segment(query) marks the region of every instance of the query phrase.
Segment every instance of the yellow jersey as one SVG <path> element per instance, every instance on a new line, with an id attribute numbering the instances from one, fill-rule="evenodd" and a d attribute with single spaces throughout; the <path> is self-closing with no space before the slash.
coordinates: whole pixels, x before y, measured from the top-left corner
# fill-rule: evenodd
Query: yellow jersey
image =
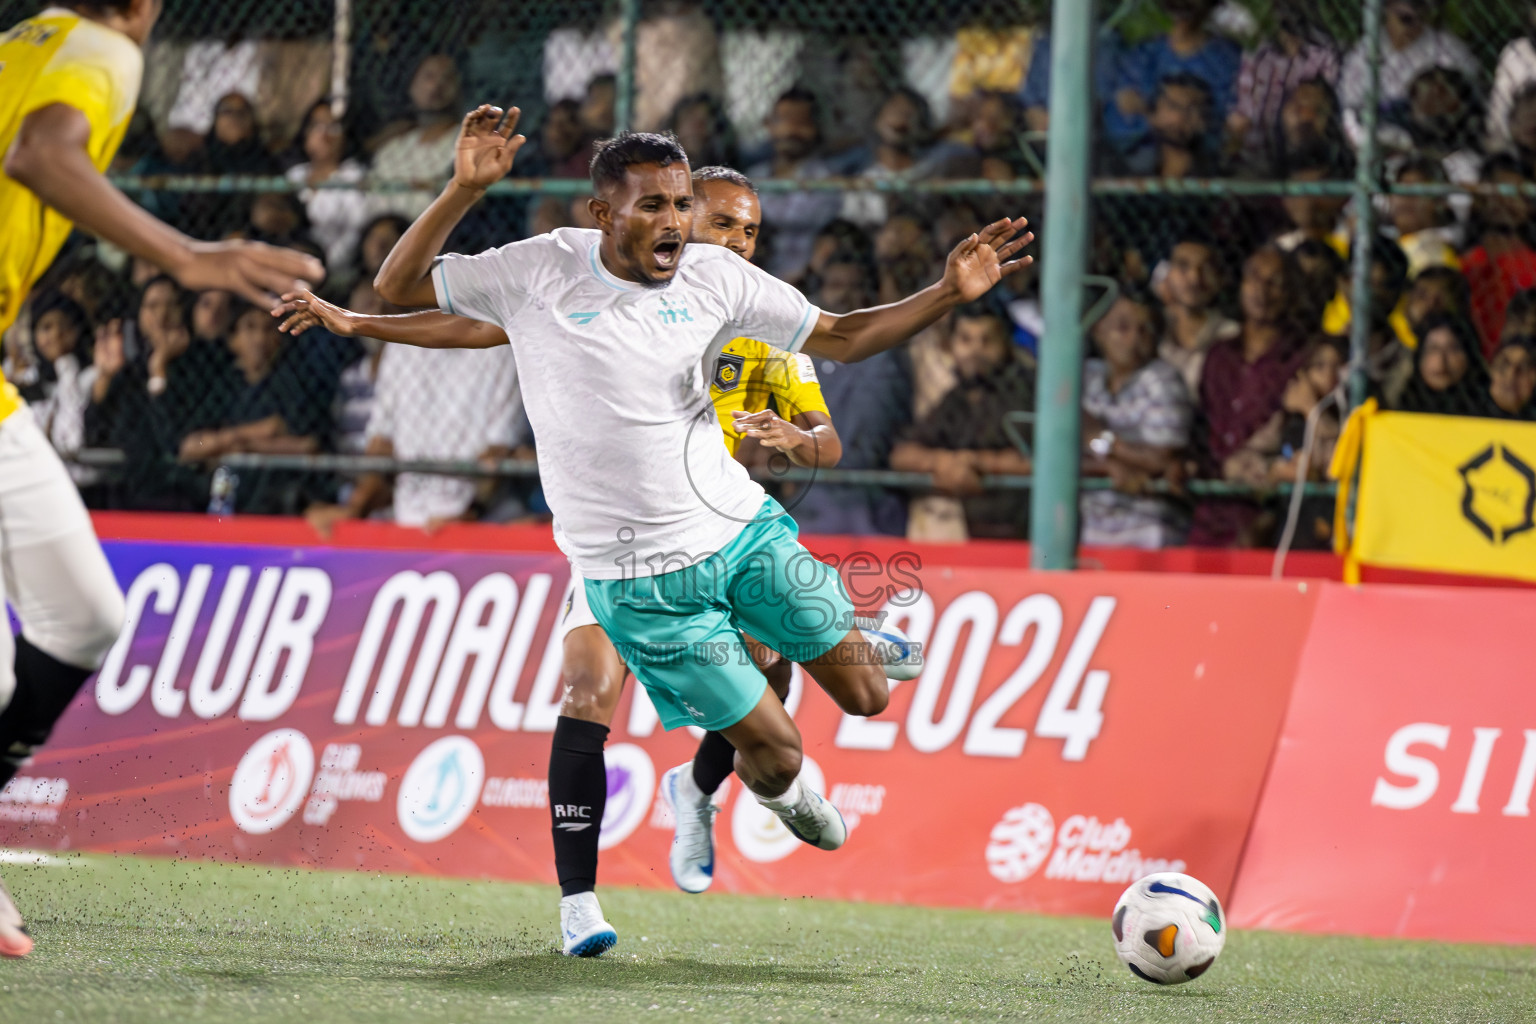
<path id="1" fill-rule="evenodd" d="M 143 69 L 141 50 L 128 36 L 66 10 L 52 7 L 0 34 L 0 153 L 8 152 L 27 114 L 57 102 L 79 109 L 90 125 L 89 156 L 98 170 L 105 172 L 122 141 L 137 100 Z M 0 332 L 6 331 L 14 321 L 28 293 L 56 255 L 74 225 L 0 170 Z M 21 400 L 0 374 L 0 421 L 16 410 Z"/>
<path id="2" fill-rule="evenodd" d="M 743 336 L 730 342 L 716 359 L 711 378 L 710 395 L 722 428 L 725 442 L 733 456 L 743 440 L 734 423 L 733 411 L 756 412 L 768 408 L 771 400 L 781 418 L 788 420 L 801 413 L 816 411 L 830 415 L 822 394 L 813 364 L 809 357 L 785 351 Z"/>

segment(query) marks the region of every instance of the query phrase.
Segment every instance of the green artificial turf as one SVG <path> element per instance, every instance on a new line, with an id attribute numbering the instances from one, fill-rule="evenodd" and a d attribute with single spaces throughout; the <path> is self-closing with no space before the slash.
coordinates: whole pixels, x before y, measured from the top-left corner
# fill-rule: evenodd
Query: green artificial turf
<path id="1" fill-rule="evenodd" d="M 1536 949 L 1472 946 L 1234 932 L 1215 968 L 1193 984 L 1162 989 L 1137 980 L 1114 960 L 1107 922 L 979 912 L 644 891 L 605 891 L 603 908 L 620 933 L 620 945 L 600 959 L 573 961 L 556 953 L 556 892 L 545 887 L 108 857 L 70 857 L 63 866 L 2 864 L 0 871 L 28 917 L 38 948 L 26 961 L 0 961 L 0 1022 L 356 1022 L 420 1024 L 562 1020 L 634 1024 L 684 1016 L 700 1022 L 1067 1020 L 1133 1022 L 1522 1022 L 1536 1020 Z"/>

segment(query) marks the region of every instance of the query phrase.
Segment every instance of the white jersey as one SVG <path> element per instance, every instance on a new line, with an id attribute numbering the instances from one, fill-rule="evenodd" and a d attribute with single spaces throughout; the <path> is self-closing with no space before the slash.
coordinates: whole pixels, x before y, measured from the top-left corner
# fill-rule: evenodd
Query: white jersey
<path id="1" fill-rule="evenodd" d="M 445 255 L 433 270 L 438 305 L 446 312 L 500 325 L 511 339 L 528 416 L 534 432 L 545 496 L 559 524 L 561 545 L 586 578 L 605 579 L 652 575 L 682 569 L 727 544 L 760 509 L 765 494 L 720 442 L 718 421 L 709 393 L 711 367 L 723 347 L 744 335 L 796 352 L 814 329 L 819 313 L 798 291 L 720 246 L 687 245 L 671 282 L 650 287 L 618 279 L 601 264 L 598 230 L 563 228 L 474 256 Z"/>

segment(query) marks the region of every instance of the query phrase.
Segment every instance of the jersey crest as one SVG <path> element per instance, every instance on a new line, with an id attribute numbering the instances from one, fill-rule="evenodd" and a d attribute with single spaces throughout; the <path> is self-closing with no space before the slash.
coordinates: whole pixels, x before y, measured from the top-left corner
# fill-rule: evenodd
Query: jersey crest
<path id="1" fill-rule="evenodd" d="M 723 392 L 733 391 L 740 386 L 746 359 L 740 355 L 722 354 L 716 360 L 712 379 L 712 383 Z"/>

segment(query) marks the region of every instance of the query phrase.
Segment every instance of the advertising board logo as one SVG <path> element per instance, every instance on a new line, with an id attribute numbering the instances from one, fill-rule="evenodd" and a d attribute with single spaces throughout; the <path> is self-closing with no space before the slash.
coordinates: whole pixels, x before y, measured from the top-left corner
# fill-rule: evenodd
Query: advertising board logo
<path id="1" fill-rule="evenodd" d="M 1458 468 L 1463 484 L 1461 510 L 1464 517 L 1491 543 L 1502 544 L 1511 538 L 1536 528 L 1536 470 L 1502 444 L 1491 444 Z"/>
<path id="2" fill-rule="evenodd" d="M 992 830 L 986 852 L 988 870 L 998 880 L 1008 883 L 1020 882 L 1034 874 L 1044 862 L 1051 849 L 1055 828 L 1050 810 L 1039 804 L 1029 803 L 1008 810 Z"/>
<path id="3" fill-rule="evenodd" d="M 485 775 L 484 758 L 478 746 L 466 736 L 451 736 L 435 741 L 418 754 L 403 777 L 397 799 L 397 813 L 399 824 L 408 837 L 419 842 L 435 842 L 447 837 L 461 826 L 477 804 Z"/>
<path id="4" fill-rule="evenodd" d="M 605 810 L 600 828 L 599 849 L 608 849 L 618 844 L 632 834 L 645 819 L 655 793 L 657 781 L 654 764 L 642 748 L 633 744 L 615 744 L 605 748 L 604 755 L 607 784 Z"/>
<path id="5" fill-rule="evenodd" d="M 739 853 L 749 860 L 759 863 L 771 863 L 783 859 L 805 844 L 791 833 L 774 813 L 761 805 L 744 786 L 737 799 L 732 813 L 732 839 Z M 799 781 L 821 793 L 825 793 L 824 773 L 809 756 L 804 756 Z"/>
<path id="6" fill-rule="evenodd" d="M 1050 810 L 1039 804 L 1029 803 L 1008 810 L 993 828 L 985 852 L 989 873 L 1004 883 L 1020 883 L 1033 875 L 1045 864 L 1045 879 L 1123 884 L 1158 871 L 1185 871 L 1185 861 L 1144 857 L 1138 849 L 1129 848 L 1133 832 L 1123 818 L 1101 823 L 1096 817 L 1073 814 L 1057 828 Z"/>
<path id="7" fill-rule="evenodd" d="M 288 727 L 265 734 L 249 748 L 235 768 L 230 790 L 230 809 L 233 820 L 242 831 L 251 834 L 266 834 L 278 829 L 295 815 L 308 797 L 315 770 L 315 756 L 311 744 L 302 732 Z"/>

